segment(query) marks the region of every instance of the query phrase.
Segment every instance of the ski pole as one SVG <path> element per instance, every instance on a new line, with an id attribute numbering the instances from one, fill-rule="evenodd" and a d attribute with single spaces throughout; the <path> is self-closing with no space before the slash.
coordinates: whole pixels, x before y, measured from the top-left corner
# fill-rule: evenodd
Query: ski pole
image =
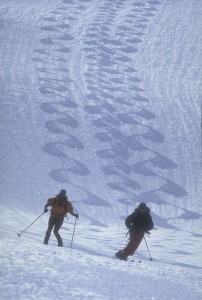
<path id="1" fill-rule="evenodd" d="M 145 236 L 144 237 L 144 238 L 147 248 L 149 254 L 150 260 L 151 262 L 153 260 L 151 256 L 147 242 Z"/>
<path id="2" fill-rule="evenodd" d="M 71 242 L 70 249 L 72 248 L 73 241 L 75 230 L 77 218 L 75 218 L 75 220 L 73 232 L 72 238 Z"/>
<path id="3" fill-rule="evenodd" d="M 129 241 L 131 236 L 133 235 L 134 231 L 128 230 L 127 234 L 126 232 L 126 238 L 129 234 L 129 236 L 126 242 L 125 247 L 126 247 Z"/>
<path id="4" fill-rule="evenodd" d="M 44 212 L 38 217 L 30 224 L 22 231 L 19 233 L 16 234 L 20 237 L 22 234 L 23 233 L 35 222 L 46 212 Z"/>

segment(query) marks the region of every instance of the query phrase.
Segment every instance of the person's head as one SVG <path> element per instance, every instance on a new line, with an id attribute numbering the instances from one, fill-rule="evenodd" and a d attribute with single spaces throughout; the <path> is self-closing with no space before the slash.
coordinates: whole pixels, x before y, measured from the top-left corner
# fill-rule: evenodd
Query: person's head
<path id="1" fill-rule="evenodd" d="M 146 209 L 146 207 L 147 207 L 145 202 L 141 202 L 138 207 L 138 208 L 142 209 Z"/>
<path id="2" fill-rule="evenodd" d="M 61 191 L 60 189 L 59 195 L 61 195 L 66 196 L 66 191 L 67 190 L 63 189 Z"/>

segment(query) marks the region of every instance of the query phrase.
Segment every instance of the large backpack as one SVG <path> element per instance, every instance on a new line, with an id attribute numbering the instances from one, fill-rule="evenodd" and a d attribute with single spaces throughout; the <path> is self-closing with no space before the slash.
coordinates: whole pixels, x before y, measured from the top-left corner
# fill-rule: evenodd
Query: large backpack
<path id="1" fill-rule="evenodd" d="M 67 207 L 69 202 L 68 201 L 67 197 L 62 195 L 58 195 L 53 199 L 53 203 L 51 211 L 53 214 L 58 215 L 64 216 L 67 212 Z"/>

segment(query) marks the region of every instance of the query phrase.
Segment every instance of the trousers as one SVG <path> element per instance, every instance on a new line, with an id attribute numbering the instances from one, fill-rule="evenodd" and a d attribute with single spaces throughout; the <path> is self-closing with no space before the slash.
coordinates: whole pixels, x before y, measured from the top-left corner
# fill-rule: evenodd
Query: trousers
<path id="1" fill-rule="evenodd" d="M 124 253 L 126 257 L 130 255 L 133 255 L 139 246 L 144 236 L 144 232 L 142 231 L 134 231 L 130 233 L 130 237 L 128 243 L 124 249 L 123 250 Z"/>
<path id="2" fill-rule="evenodd" d="M 49 219 L 48 225 L 48 229 L 47 229 L 44 241 L 44 244 L 48 244 L 49 239 L 51 234 L 52 229 L 54 228 L 54 234 L 58 242 L 58 246 L 62 246 L 63 244 L 62 239 L 59 233 L 59 231 L 63 223 L 64 219 L 64 217 L 58 216 L 53 216 L 51 215 Z"/>

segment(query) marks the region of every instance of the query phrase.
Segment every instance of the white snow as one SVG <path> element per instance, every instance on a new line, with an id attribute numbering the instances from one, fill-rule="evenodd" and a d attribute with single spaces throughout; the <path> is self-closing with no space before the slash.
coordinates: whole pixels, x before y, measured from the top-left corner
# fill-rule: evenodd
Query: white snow
<path id="1" fill-rule="evenodd" d="M 99 0 L 0 0 L 0 83 L 0 124 L 1 128 L 0 145 L 0 209 L 1 213 L 0 228 L 1 269 L 0 294 L 2 300 L 49 299 L 156 300 L 197 300 L 202 297 L 201 282 L 202 259 L 201 244 L 201 154 L 200 131 L 201 71 L 201 52 L 202 2 L 198 0 Z M 155 225 L 150 237 L 146 239 L 153 260 L 149 261 L 149 254 L 144 240 L 133 257 L 126 262 L 116 260 L 113 255 L 127 243 L 124 219 L 141 201 L 146 201 L 150 208 Z M 72 250 L 70 247 L 75 219 L 70 215 L 60 231 L 64 242 L 64 248 L 58 248 L 53 233 L 49 245 L 43 245 L 49 214 L 42 215 L 36 222 L 26 229 L 42 212 L 47 199 L 65 188 L 75 210 L 80 216 L 76 226 Z"/>

